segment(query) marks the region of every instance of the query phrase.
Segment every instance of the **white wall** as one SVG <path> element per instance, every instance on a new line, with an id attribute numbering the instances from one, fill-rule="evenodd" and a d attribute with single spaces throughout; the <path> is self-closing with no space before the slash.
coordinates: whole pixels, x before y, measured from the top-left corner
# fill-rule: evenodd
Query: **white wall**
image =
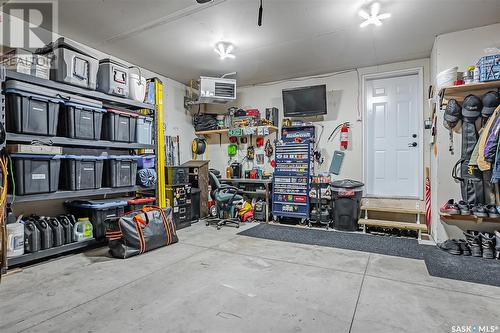
<path id="1" fill-rule="evenodd" d="M 461 133 L 454 133 L 454 145 L 455 155 L 451 155 L 448 149 L 449 143 L 449 132 L 442 126 L 444 111 L 438 111 L 438 118 L 437 155 L 432 160 L 433 168 L 432 180 L 433 196 L 433 218 L 432 229 L 435 240 L 440 242 L 449 238 L 463 238 L 462 230 L 468 228 L 475 229 L 479 227 L 472 222 L 463 222 L 460 227 L 443 224 L 439 218 L 439 208 L 441 204 L 450 198 L 460 199 L 460 184 L 454 182 L 451 176 L 451 170 L 453 166 L 460 157 L 461 145 Z M 436 74 L 451 67 L 458 66 L 460 71 L 464 71 L 469 65 L 475 65 L 478 59 L 484 55 L 484 49 L 491 47 L 500 47 L 500 23 L 488 26 L 482 27 L 441 35 L 436 37 L 431 56 L 431 64 L 432 82 L 434 82 Z M 483 230 L 493 230 L 496 226 L 492 224 L 483 223 L 480 227 Z"/>
<path id="2" fill-rule="evenodd" d="M 325 161 L 317 170 L 325 173 L 329 168 L 334 150 L 339 150 L 339 139 L 338 135 L 330 143 L 326 140 L 335 127 L 341 123 L 347 121 L 351 122 L 350 137 L 350 145 L 346 154 L 339 178 L 349 178 L 359 180 L 363 180 L 363 122 L 357 119 L 361 106 L 359 99 L 361 94 L 360 83 L 362 75 L 394 71 L 404 69 L 423 67 L 424 79 L 424 85 L 423 90 L 426 94 L 430 79 L 429 64 L 429 59 L 416 60 L 358 69 L 346 72 L 326 74 L 314 77 L 308 77 L 244 87 L 238 89 L 237 102 L 233 104 L 243 108 L 257 108 L 263 113 L 267 107 L 277 107 L 280 111 L 280 124 L 283 117 L 282 112 L 282 90 L 288 88 L 313 85 L 326 84 L 328 95 L 328 114 L 320 121 L 313 121 L 317 126 L 318 136 L 321 130 L 319 126 L 324 126 L 324 131 L 319 146 Z M 227 165 L 228 159 L 226 143 L 219 147 L 219 137 L 210 140 L 209 151 L 209 158 L 213 167 L 223 171 Z M 429 165 L 428 135 L 425 136 L 424 155 L 425 164 Z M 210 106 L 207 112 L 224 112 L 229 106 Z M 426 96 L 422 96 L 424 102 L 424 119 L 429 118 Z M 244 165 L 251 168 L 251 164 Z"/>

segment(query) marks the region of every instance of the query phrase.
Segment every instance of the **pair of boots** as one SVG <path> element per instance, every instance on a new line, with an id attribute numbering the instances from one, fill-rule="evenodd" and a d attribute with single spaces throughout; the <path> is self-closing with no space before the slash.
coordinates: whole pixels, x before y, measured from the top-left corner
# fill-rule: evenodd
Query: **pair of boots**
<path id="1" fill-rule="evenodd" d="M 477 257 L 482 257 L 487 259 L 491 259 L 495 258 L 500 259 L 500 232 L 496 231 L 495 230 L 494 234 L 486 232 L 481 232 L 469 230 L 464 233 L 468 245 L 471 251 L 472 256 Z"/>

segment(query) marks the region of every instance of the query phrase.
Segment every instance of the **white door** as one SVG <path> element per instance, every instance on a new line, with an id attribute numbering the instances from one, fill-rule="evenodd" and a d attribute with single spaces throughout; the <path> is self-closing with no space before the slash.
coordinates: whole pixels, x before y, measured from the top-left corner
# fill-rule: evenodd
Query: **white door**
<path id="1" fill-rule="evenodd" d="M 423 163 L 421 141 L 421 124 L 423 120 L 422 99 L 419 95 L 419 75 L 408 75 L 390 78 L 367 80 L 365 91 L 366 101 L 365 146 L 365 172 L 366 192 L 368 196 L 377 197 L 402 198 L 421 198 L 423 189 L 422 173 Z"/>

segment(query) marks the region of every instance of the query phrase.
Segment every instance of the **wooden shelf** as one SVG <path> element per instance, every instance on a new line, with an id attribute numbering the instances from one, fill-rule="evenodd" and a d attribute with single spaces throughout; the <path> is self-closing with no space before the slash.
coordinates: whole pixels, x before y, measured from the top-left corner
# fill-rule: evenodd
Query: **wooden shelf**
<path id="1" fill-rule="evenodd" d="M 407 222 L 389 221 L 384 220 L 366 219 L 359 219 L 358 224 L 367 226 L 387 228 L 392 228 L 406 230 L 412 230 L 426 232 L 428 231 L 426 224 L 420 224 Z"/>
<path id="2" fill-rule="evenodd" d="M 229 130 L 230 129 L 218 129 L 220 130 L 215 130 L 199 131 L 195 132 L 196 135 L 203 136 L 201 135 L 207 136 L 217 134 L 221 135 L 226 134 L 228 134 Z M 257 130 L 258 127 L 265 127 L 269 128 L 269 132 L 270 134 L 278 131 L 278 127 L 272 126 L 255 126 L 250 128 L 254 128 Z"/>
<path id="3" fill-rule="evenodd" d="M 426 211 L 421 209 L 417 210 L 418 209 L 404 208 L 396 208 L 376 207 L 371 207 L 363 206 L 362 205 L 361 210 L 365 210 L 375 212 L 383 212 L 399 214 L 409 214 L 414 215 L 418 214 L 421 215 L 425 215 Z"/>
<path id="4" fill-rule="evenodd" d="M 476 83 L 445 87 L 441 88 L 439 95 L 443 98 L 442 104 L 447 104 L 447 100 L 454 99 L 458 101 L 458 102 L 462 102 L 465 97 L 470 94 L 474 94 L 479 96 L 491 90 L 495 90 L 500 87 L 500 81 L 492 81 L 490 82 Z"/>
<path id="5" fill-rule="evenodd" d="M 494 223 L 500 223 L 500 218 L 481 217 L 477 217 L 473 215 L 452 215 L 440 213 L 440 219 L 448 224 L 455 224 L 458 222 L 473 222 L 478 224 L 483 222 Z"/>

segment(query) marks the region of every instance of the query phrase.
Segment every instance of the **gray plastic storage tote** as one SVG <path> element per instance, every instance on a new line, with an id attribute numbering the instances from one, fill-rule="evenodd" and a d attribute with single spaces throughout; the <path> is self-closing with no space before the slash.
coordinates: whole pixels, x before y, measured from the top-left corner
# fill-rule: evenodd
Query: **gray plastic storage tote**
<path id="1" fill-rule="evenodd" d="M 128 67 L 116 61 L 109 59 L 104 59 L 99 62 L 99 67 L 97 77 L 97 90 L 103 92 L 107 94 L 114 95 L 122 97 L 129 97 L 129 71 Z"/>
<path id="2" fill-rule="evenodd" d="M 103 114 L 107 111 L 105 109 L 83 104 L 70 102 L 66 102 L 63 109 L 60 113 L 60 134 L 67 137 L 72 138 L 94 140 L 100 140 L 101 136 Z"/>
<path id="3" fill-rule="evenodd" d="M 24 154 L 23 154 L 9 154 L 13 162 L 13 175 L 14 181 L 9 177 L 10 184 L 9 187 L 15 189 L 15 194 L 20 195 L 47 193 L 58 191 L 61 157 L 61 155 Z"/>
<path id="4" fill-rule="evenodd" d="M 137 118 L 140 116 L 136 113 L 112 109 L 108 109 L 104 116 L 104 120 L 102 132 L 102 139 L 111 141 L 128 142 L 135 142 L 136 126 Z"/>
<path id="5" fill-rule="evenodd" d="M 136 135 L 136 141 L 137 143 L 146 144 L 152 144 L 153 142 L 152 137 L 153 139 L 153 118 L 151 117 L 140 116 L 137 118 Z"/>
<path id="6" fill-rule="evenodd" d="M 31 134 L 51 136 L 55 136 L 57 132 L 59 110 L 63 100 L 54 96 L 57 96 L 57 91 L 13 80 L 10 80 L 5 83 L 6 109 L 9 115 L 7 118 L 7 131 L 22 134 Z"/>
<path id="7" fill-rule="evenodd" d="M 117 156 L 109 155 L 105 161 L 104 178 L 104 186 L 113 188 L 120 187 L 124 187 L 133 186 L 136 184 L 137 170 L 137 163 L 140 156 L 120 155 Z"/>
<path id="8" fill-rule="evenodd" d="M 66 155 L 62 161 L 61 180 L 61 188 L 65 190 L 69 190 L 73 191 L 91 189 L 98 189 L 102 187 L 103 163 L 106 158 L 105 156 L 96 156 L 74 155 Z"/>

